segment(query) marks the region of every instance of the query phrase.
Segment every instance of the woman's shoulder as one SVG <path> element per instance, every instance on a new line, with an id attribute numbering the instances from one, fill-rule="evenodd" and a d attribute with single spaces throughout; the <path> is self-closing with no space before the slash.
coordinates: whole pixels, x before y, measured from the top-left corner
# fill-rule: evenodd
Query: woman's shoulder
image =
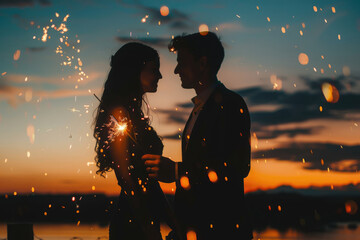
<path id="1" fill-rule="evenodd" d="M 116 118 L 117 120 L 125 118 L 129 118 L 130 117 L 129 110 L 126 108 L 122 106 L 117 106 L 115 107 L 110 109 L 110 114 Z"/>

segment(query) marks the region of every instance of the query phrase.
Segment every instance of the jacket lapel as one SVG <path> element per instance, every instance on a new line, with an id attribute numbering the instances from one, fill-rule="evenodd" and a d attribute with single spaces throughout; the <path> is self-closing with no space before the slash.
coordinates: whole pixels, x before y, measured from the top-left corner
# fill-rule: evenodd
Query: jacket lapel
<path id="1" fill-rule="evenodd" d="M 184 161 L 184 157 L 189 149 L 191 145 L 192 140 L 197 136 L 199 130 L 202 125 L 201 123 L 204 123 L 203 119 L 207 119 L 208 112 L 209 106 L 210 108 L 213 103 L 215 94 L 223 87 L 222 83 L 216 87 L 207 100 L 200 111 L 192 130 L 189 141 L 186 148 L 186 138 L 185 133 L 191 118 L 193 114 L 193 111 L 192 111 L 183 131 L 182 142 L 182 147 L 183 159 Z"/>

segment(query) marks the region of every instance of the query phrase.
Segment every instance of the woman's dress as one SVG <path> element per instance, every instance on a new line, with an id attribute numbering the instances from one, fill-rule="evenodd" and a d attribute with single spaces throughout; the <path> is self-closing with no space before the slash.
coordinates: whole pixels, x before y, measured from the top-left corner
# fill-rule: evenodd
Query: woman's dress
<path id="1" fill-rule="evenodd" d="M 128 148 L 130 159 L 128 168 L 131 177 L 136 186 L 134 193 L 139 200 L 143 203 L 140 209 L 135 209 L 139 212 L 143 212 L 145 216 L 150 216 L 151 230 L 160 233 L 160 221 L 163 221 L 165 216 L 165 208 L 166 202 L 165 197 L 157 181 L 148 179 L 145 167 L 144 162 L 140 157 L 144 154 L 151 154 L 162 155 L 163 145 L 161 140 L 153 129 L 147 124 L 140 124 L 143 125 L 142 129 L 135 129 L 137 133 L 132 138 L 128 137 L 129 149 Z M 109 232 L 109 240 L 115 240 L 122 239 L 126 240 L 131 239 L 145 239 L 145 232 L 136 217 L 131 200 L 134 196 L 124 190 L 125 181 L 117 176 L 118 178 L 118 182 L 122 189 L 120 194 L 117 208 L 112 217 Z M 154 237 L 153 239 L 162 239 Z"/>

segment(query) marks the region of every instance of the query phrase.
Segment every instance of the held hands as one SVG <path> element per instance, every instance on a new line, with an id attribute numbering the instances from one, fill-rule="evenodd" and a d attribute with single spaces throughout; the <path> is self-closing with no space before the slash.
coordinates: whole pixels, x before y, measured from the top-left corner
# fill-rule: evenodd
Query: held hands
<path id="1" fill-rule="evenodd" d="M 146 154 L 142 156 L 142 158 L 145 162 L 146 171 L 147 171 L 149 178 L 151 178 L 164 182 L 168 183 L 176 181 L 175 180 L 175 162 L 167 158 L 160 155 Z"/>

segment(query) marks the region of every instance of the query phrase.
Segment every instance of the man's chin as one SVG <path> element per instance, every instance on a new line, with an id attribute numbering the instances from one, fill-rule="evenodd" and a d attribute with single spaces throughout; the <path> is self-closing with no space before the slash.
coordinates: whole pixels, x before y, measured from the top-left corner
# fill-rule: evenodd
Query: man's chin
<path id="1" fill-rule="evenodd" d="M 183 83 L 182 82 L 181 87 L 185 89 L 190 89 L 194 87 L 187 85 Z"/>

